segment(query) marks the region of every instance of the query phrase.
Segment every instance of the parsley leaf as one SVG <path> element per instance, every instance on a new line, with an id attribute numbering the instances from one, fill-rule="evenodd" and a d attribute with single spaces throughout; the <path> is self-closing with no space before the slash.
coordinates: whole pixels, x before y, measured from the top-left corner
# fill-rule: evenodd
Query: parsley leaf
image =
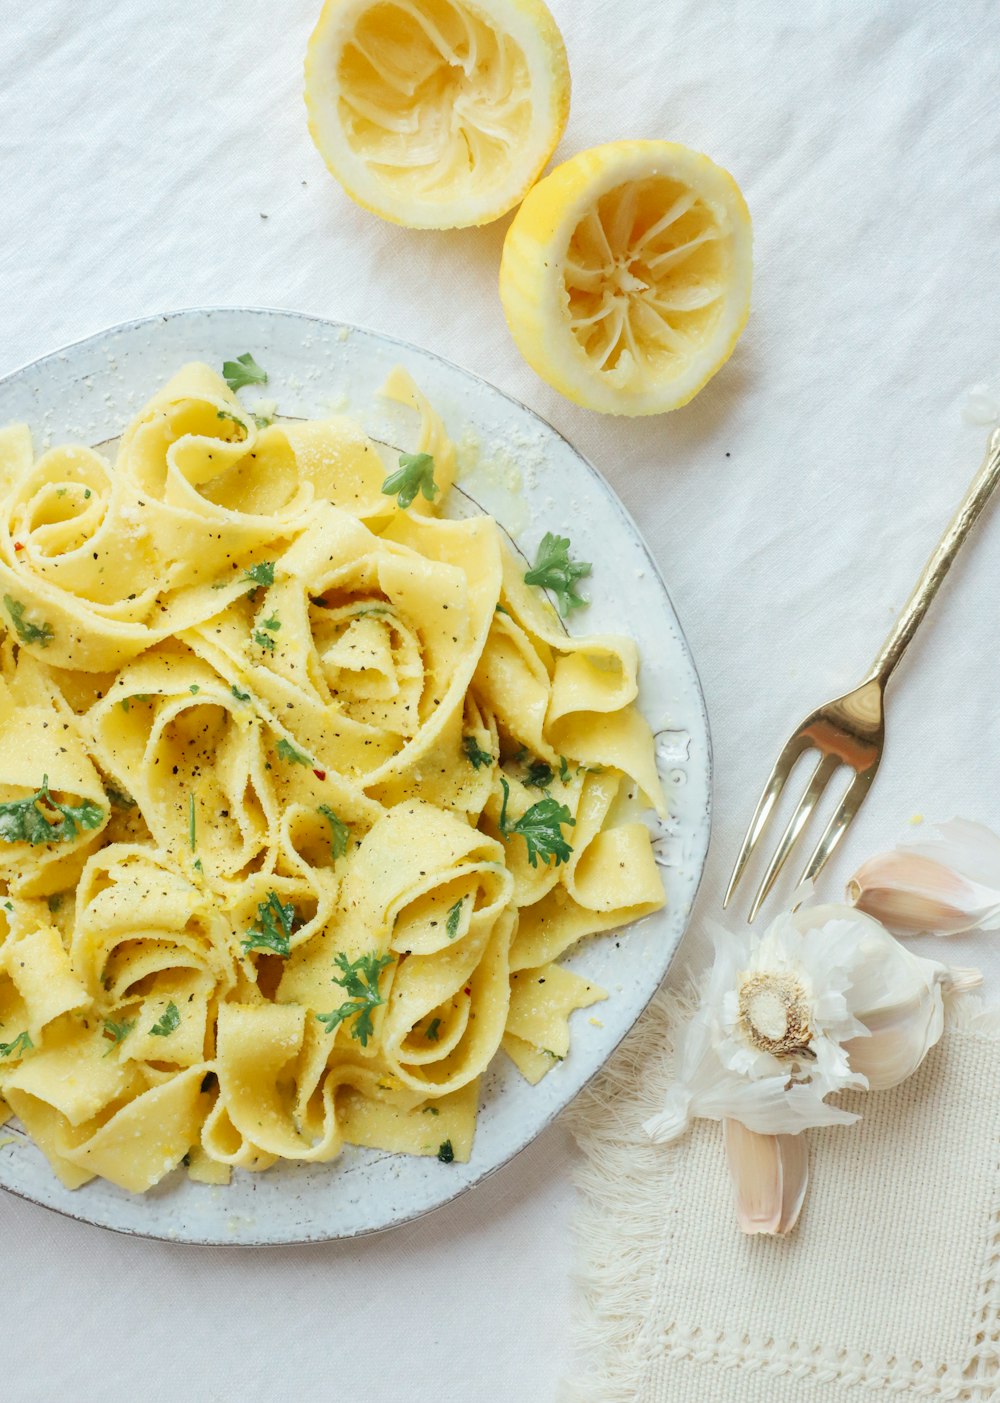
<path id="1" fill-rule="evenodd" d="M 549 796 L 532 805 L 516 822 L 507 820 L 507 807 L 509 796 L 509 784 L 502 777 L 503 801 L 498 828 L 506 842 L 512 834 L 519 834 L 525 839 L 529 864 L 537 868 L 539 856 L 548 864 L 554 857 L 556 866 L 568 860 L 573 850 L 571 846 L 562 836 L 561 827 L 565 825 L 574 826 L 575 821 L 567 807 Z"/>
<path id="2" fill-rule="evenodd" d="M 566 616 L 573 610 L 584 606 L 589 602 L 576 592 L 576 581 L 591 574 L 591 563 L 571 561 L 569 556 L 570 540 L 547 532 L 539 545 L 534 566 L 524 574 L 525 583 L 551 590 L 556 596 L 560 614 Z"/>
<path id="3" fill-rule="evenodd" d="M 8 1058 L 13 1056 L 18 1057 L 33 1049 L 34 1045 L 26 1029 L 9 1043 L 0 1043 L 0 1057 Z"/>
<path id="4" fill-rule="evenodd" d="M 3 602 L 12 621 L 18 637 L 23 644 L 38 644 L 43 648 L 47 647 L 54 635 L 51 625 L 43 621 L 41 625 L 37 625 L 29 620 L 25 619 L 26 605 L 8 595 L 3 595 Z"/>
<path id="5" fill-rule="evenodd" d="M 276 649 L 276 641 L 270 634 L 257 629 L 253 635 L 253 639 L 258 646 L 270 653 L 274 653 Z"/>
<path id="6" fill-rule="evenodd" d="M 446 925 L 446 931 L 449 939 L 455 938 L 458 932 L 464 898 L 460 898 L 449 910 L 447 914 Z"/>
<path id="7" fill-rule="evenodd" d="M 312 759 L 292 743 L 282 736 L 276 743 L 276 752 L 279 757 L 292 763 L 308 766 L 312 765 Z"/>
<path id="8" fill-rule="evenodd" d="M 73 840 L 81 829 L 93 829 L 99 826 L 104 817 L 104 809 L 88 800 L 77 806 L 59 804 L 52 796 L 48 787 L 48 776 L 44 775 L 41 789 L 24 799 L 0 804 L 0 839 L 9 842 L 25 841 L 33 845 Z M 60 816 L 54 818 L 53 811 Z"/>
<path id="9" fill-rule="evenodd" d="M 438 1016 L 428 1023 L 425 1033 L 427 1039 L 435 1042 L 439 1040 L 439 1030 L 442 1021 Z"/>
<path id="10" fill-rule="evenodd" d="M 290 956 L 290 940 L 296 911 L 292 904 L 283 904 L 274 890 L 268 893 L 267 899 L 258 905 L 258 922 L 246 932 L 246 938 L 241 941 L 242 948 L 248 952 L 254 949 L 266 950 L 285 958 Z"/>
<path id="11" fill-rule="evenodd" d="M 542 789 L 551 783 L 554 775 L 552 767 L 546 762 L 542 760 L 535 760 L 529 765 L 527 774 L 523 781 L 525 787 L 536 787 Z"/>
<path id="12" fill-rule="evenodd" d="M 333 1033 L 343 1020 L 354 1018 L 350 1033 L 364 1048 L 373 1032 L 372 1017 L 374 1010 L 385 1002 L 379 991 L 379 979 L 381 972 L 393 959 L 392 955 L 377 956 L 373 954 L 364 955 L 352 962 L 341 952 L 335 956 L 335 962 L 342 973 L 342 977 L 333 976 L 333 981 L 347 990 L 352 998 L 329 1013 L 316 1015 L 318 1021 L 323 1023 L 328 1033 Z"/>
<path id="13" fill-rule="evenodd" d="M 249 702 L 251 699 L 250 693 L 241 691 L 236 685 L 231 685 L 231 693 L 237 701 L 245 702 Z"/>
<path id="14" fill-rule="evenodd" d="M 330 837 L 331 855 L 334 862 L 346 855 L 350 832 L 349 826 L 338 818 L 337 814 L 326 804 L 318 806 L 318 811 L 327 821 L 330 827 L 331 833 Z"/>
<path id="15" fill-rule="evenodd" d="M 180 1023 L 180 1013 L 175 1003 L 170 1001 L 161 1017 L 149 1030 L 150 1035 L 160 1037 L 166 1037 L 172 1034 L 178 1027 Z"/>
<path id="16" fill-rule="evenodd" d="M 235 392 L 248 385 L 267 383 L 268 375 L 255 361 L 251 353 L 247 352 L 237 357 L 235 361 L 225 361 L 222 370 L 223 376 L 231 390 Z"/>
<path id="17" fill-rule="evenodd" d="M 427 501 L 433 501 L 439 491 L 433 477 L 434 461 L 431 455 L 422 452 L 415 454 L 401 453 L 399 457 L 399 469 L 385 478 L 381 490 L 384 495 L 396 495 L 399 508 L 404 510 L 410 507 L 420 491 Z"/>
<path id="18" fill-rule="evenodd" d="M 246 569 L 241 579 L 256 586 L 270 586 L 274 584 L 275 561 L 261 561 Z M 264 627 L 270 627 L 266 623 Z"/>
<path id="19" fill-rule="evenodd" d="M 480 749 L 474 735 L 465 735 L 462 739 L 462 749 L 466 757 L 477 771 L 481 766 L 492 765 L 494 757 L 491 753 Z"/>
<path id="20" fill-rule="evenodd" d="M 440 1145 L 437 1154 L 437 1158 L 443 1163 L 452 1163 L 455 1157 L 451 1140 L 449 1139 Z"/>
<path id="21" fill-rule="evenodd" d="M 135 1026 L 135 1020 L 129 1021 L 116 1022 L 110 1019 L 105 1019 L 103 1025 L 103 1036 L 111 1040 L 111 1044 L 104 1056 L 109 1056 L 114 1049 L 118 1045 L 125 1039 Z"/>

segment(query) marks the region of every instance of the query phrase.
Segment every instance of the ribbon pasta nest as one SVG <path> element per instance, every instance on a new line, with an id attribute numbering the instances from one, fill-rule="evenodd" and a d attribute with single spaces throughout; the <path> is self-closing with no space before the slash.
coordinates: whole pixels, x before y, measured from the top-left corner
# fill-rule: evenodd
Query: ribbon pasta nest
<path id="1" fill-rule="evenodd" d="M 189 364 L 158 393 L 124 431 L 114 464 L 87 446 L 56 447 L 35 458 L 25 425 L 0 430 L 0 595 L 6 632 L 0 645 L 0 1123 L 15 1113 L 69 1188 L 100 1176 L 132 1192 L 146 1191 L 183 1162 L 194 1180 L 226 1183 L 233 1166 L 262 1171 L 279 1160 L 330 1161 L 345 1143 L 462 1160 L 470 1155 L 481 1075 L 501 1046 L 532 1082 L 569 1051 L 569 1014 L 605 994 L 556 962 L 575 941 L 657 909 L 664 900 L 647 829 L 622 801 L 631 792 L 664 812 L 649 728 L 635 708 L 637 649 L 624 637 L 569 637 L 488 516 L 453 521 L 437 515 L 455 472 L 455 454 L 434 411 L 401 370 L 385 390 L 414 409 L 419 442 L 387 479 L 383 455 L 350 418 L 260 424 L 207 365 Z"/>

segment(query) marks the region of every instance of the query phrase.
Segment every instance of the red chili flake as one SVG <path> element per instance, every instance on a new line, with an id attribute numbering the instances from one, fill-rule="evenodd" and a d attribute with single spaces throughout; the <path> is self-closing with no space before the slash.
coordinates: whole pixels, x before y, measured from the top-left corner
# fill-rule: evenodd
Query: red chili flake
<path id="1" fill-rule="evenodd" d="M 464 991 L 466 995 L 471 995 L 471 987 L 466 987 Z"/>
<path id="2" fill-rule="evenodd" d="M 318 769 L 314 769 L 313 772 L 316 777 L 321 781 L 325 780 L 326 776 L 325 770 Z"/>
<path id="3" fill-rule="evenodd" d="M 21 551 L 25 549 L 24 543 L 18 541 L 14 541 L 14 547 L 15 551 Z"/>

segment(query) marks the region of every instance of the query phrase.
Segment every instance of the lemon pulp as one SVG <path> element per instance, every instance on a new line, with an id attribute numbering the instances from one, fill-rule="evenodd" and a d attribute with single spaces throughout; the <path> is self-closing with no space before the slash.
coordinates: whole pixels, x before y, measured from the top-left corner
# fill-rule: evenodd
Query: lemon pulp
<path id="1" fill-rule="evenodd" d="M 565 125 L 569 100 L 568 68 L 558 28 L 540 0 L 374 0 L 328 0 L 308 48 L 306 93 L 311 132 L 330 169 L 353 198 L 384 217 L 417 227 L 455 227 L 495 219 L 519 200 L 547 160 Z"/>
<path id="2" fill-rule="evenodd" d="M 745 204 L 733 179 L 701 154 L 669 142 L 635 141 L 613 143 L 581 153 L 555 170 L 530 192 L 508 231 L 501 267 L 500 291 L 507 320 L 519 348 L 539 374 L 574 401 L 605 412 L 631 414 L 664 412 L 688 401 L 728 357 L 747 319 L 751 278 L 751 226 Z"/>

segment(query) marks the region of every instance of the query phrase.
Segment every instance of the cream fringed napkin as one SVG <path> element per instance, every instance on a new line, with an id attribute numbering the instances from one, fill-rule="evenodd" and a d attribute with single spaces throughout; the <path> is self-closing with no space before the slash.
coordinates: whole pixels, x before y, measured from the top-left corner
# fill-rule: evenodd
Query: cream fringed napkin
<path id="1" fill-rule="evenodd" d="M 573 1109 L 573 1127 L 586 1158 L 578 1180 L 585 1201 L 579 1229 L 585 1299 L 576 1326 L 577 1366 L 563 1397 L 571 1403 L 798 1403 L 883 1394 L 894 1399 L 946 1399 L 977 1403 L 1000 1398 L 1000 1014 L 966 1002 L 916 1075 L 892 1092 L 845 1095 L 840 1102 L 864 1115 L 855 1127 L 809 1131 L 811 1184 L 799 1226 L 788 1239 L 744 1237 L 736 1226 L 719 1125 L 699 1120 L 685 1139 L 668 1146 L 650 1144 L 640 1124 L 659 1107 L 671 1077 L 671 1034 L 686 1012 L 675 994 L 662 992 L 601 1077 Z"/>

